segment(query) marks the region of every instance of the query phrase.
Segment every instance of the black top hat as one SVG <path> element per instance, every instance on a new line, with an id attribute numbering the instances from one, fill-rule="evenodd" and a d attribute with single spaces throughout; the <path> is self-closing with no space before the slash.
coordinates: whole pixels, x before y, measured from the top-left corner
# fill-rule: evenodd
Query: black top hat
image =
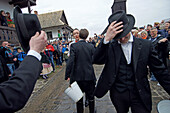
<path id="1" fill-rule="evenodd" d="M 118 39 L 123 37 L 127 35 L 131 30 L 134 26 L 135 22 L 135 18 L 131 15 L 130 14 L 126 14 L 123 10 L 120 10 L 116 12 L 111 15 L 108 20 L 109 21 L 109 25 L 107 26 L 103 32 L 104 35 L 106 33 L 108 28 L 112 22 L 116 21 L 117 23 L 122 21 L 123 23 L 123 31 L 121 33 L 117 34 L 115 38 L 113 39 Z"/>
<path id="2" fill-rule="evenodd" d="M 22 47 L 25 52 L 28 52 L 29 48 L 29 42 L 32 36 L 34 36 L 36 32 L 40 32 L 39 33 L 41 32 L 41 28 L 38 18 L 35 14 L 22 14 L 22 12 L 20 8 L 18 7 L 20 6 L 16 6 L 14 9 L 14 20 L 15 26 L 19 41 Z"/>

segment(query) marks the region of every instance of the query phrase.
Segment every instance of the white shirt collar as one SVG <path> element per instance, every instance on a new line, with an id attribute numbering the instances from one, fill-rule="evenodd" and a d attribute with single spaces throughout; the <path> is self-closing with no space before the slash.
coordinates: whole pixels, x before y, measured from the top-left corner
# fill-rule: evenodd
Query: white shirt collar
<path id="1" fill-rule="evenodd" d="M 129 38 L 128 42 L 133 42 L 133 36 L 131 32 L 130 35 L 130 40 Z"/>

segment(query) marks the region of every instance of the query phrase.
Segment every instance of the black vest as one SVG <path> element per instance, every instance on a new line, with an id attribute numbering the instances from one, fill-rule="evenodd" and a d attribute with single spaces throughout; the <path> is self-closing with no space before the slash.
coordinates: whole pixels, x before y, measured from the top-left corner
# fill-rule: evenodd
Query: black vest
<path id="1" fill-rule="evenodd" d="M 121 48 L 121 56 L 119 66 L 118 72 L 116 78 L 115 85 L 114 83 L 114 88 L 116 88 L 119 92 L 123 92 L 127 90 L 133 90 L 135 86 L 135 78 L 133 70 L 132 60 L 131 59 L 131 63 L 129 64 L 127 64 L 127 61 L 123 52 Z M 132 59 L 132 57 L 130 58 Z"/>

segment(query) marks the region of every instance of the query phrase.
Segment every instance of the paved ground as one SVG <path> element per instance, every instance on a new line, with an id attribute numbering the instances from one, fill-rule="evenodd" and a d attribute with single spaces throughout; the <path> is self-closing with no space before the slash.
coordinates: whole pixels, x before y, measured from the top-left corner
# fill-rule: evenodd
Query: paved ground
<path id="1" fill-rule="evenodd" d="M 64 64 L 63 68 L 58 68 L 55 73 L 53 73 L 49 75 L 49 79 L 46 80 L 42 79 L 38 79 L 34 91 L 27 104 L 22 110 L 18 111 L 18 113 L 76 113 L 76 106 L 74 102 L 64 93 L 64 91 L 68 86 L 69 85 L 64 79 L 65 70 L 65 66 Z M 157 86 L 157 82 L 150 82 L 152 91 L 153 103 L 153 109 L 152 113 L 157 113 L 156 108 L 157 103 L 161 100 L 170 98 L 167 93 L 163 90 L 161 86 Z M 115 109 L 111 102 L 109 96 L 109 92 L 108 94 L 103 97 L 104 98 L 98 99 L 96 97 L 96 107 L 97 113 L 116 113 Z M 95 65 L 94 67 L 97 78 L 98 78 L 102 70 L 103 66 L 97 66 Z M 88 108 L 85 108 L 85 113 L 88 113 Z"/>

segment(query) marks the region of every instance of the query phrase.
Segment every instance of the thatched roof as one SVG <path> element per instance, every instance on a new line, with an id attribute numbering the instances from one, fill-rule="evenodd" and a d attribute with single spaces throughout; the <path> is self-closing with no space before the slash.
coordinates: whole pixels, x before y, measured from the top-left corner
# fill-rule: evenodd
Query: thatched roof
<path id="1" fill-rule="evenodd" d="M 54 27 L 59 26 L 68 25 L 68 23 L 64 13 L 64 10 L 60 10 L 62 11 L 51 12 L 43 14 L 39 14 L 38 17 L 42 28 Z"/>

